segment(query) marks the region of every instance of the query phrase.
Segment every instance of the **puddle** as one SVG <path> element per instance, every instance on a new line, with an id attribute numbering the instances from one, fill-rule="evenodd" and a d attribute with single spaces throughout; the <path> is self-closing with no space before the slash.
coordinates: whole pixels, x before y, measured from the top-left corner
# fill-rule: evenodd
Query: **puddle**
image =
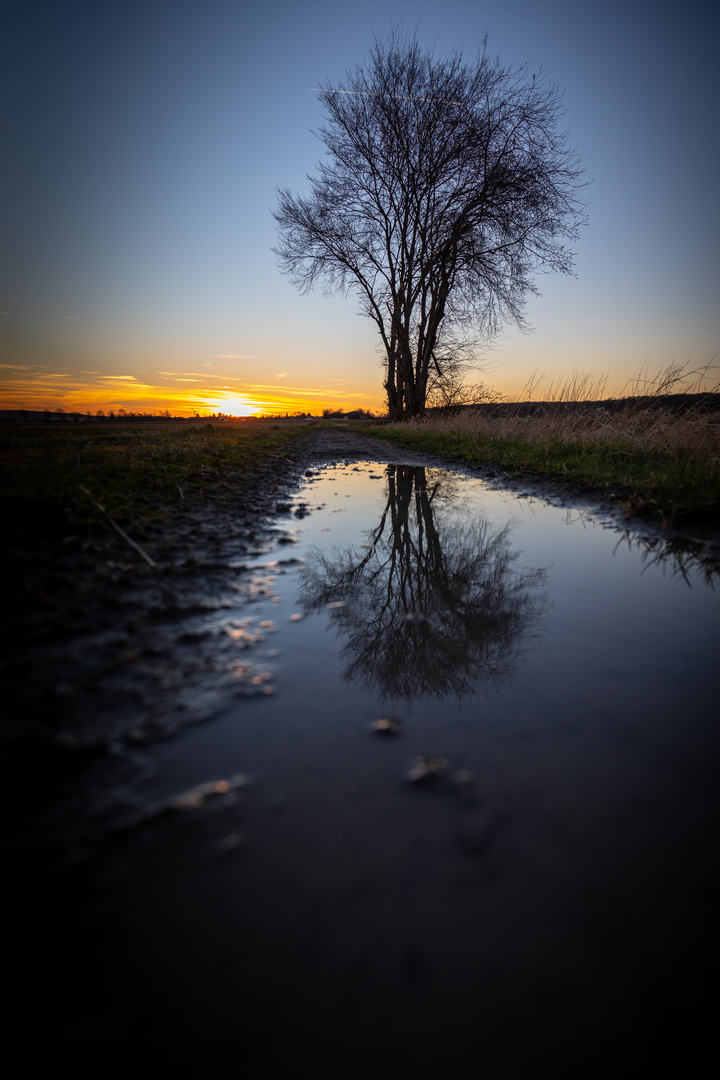
<path id="1" fill-rule="evenodd" d="M 165 1061 L 169 1042 L 178 1061 L 241 1059 L 260 1076 L 283 1077 L 311 1050 L 320 1074 L 354 1046 L 343 1076 L 372 1076 L 378 1054 L 397 1075 L 467 1067 L 480 1040 L 489 1076 L 565 1075 L 609 1075 L 615 1038 L 664 1047 L 669 1036 L 659 1018 L 692 1009 L 686 967 L 694 936 L 712 926 L 708 834 L 718 782 L 716 711 L 720 693 L 718 564 L 703 560 L 700 548 L 662 546 L 655 534 L 622 533 L 615 522 L 580 506 L 568 511 L 445 470 L 369 462 L 313 470 L 282 514 L 291 543 L 245 563 L 250 587 L 245 606 L 217 614 L 217 633 L 242 666 L 251 654 L 258 696 L 236 701 L 219 717 L 148 750 L 144 804 L 123 820 L 122 845 L 93 871 L 111 929 L 101 962 L 114 989 L 108 1009 L 122 1014 L 127 1045 L 147 1034 L 139 1017 L 152 1011 L 155 1049 Z M 286 1038 L 268 1042 L 259 1031 L 269 1014 Z M 193 826 L 181 836 L 171 823 L 180 818 Z"/>
<path id="2" fill-rule="evenodd" d="M 656 534 L 622 533 L 614 522 L 581 507 L 569 510 L 493 489 L 483 481 L 437 469 L 369 464 L 315 470 L 287 508 L 293 558 L 264 557 L 246 564 L 251 580 L 252 617 L 225 620 L 224 631 L 242 646 L 250 635 L 273 632 L 274 676 L 280 696 L 272 708 L 281 713 L 290 694 L 295 716 L 320 734 L 342 714 L 346 727 L 389 708 L 406 712 L 417 724 L 438 725 L 438 739 L 449 722 L 471 728 L 523 715 L 522 725 L 543 733 L 548 709 L 553 711 L 552 727 L 567 721 L 580 725 L 604 714 L 617 726 L 622 715 L 636 729 L 649 717 L 656 732 L 692 701 L 708 708 L 718 687 L 713 660 L 718 643 L 718 596 L 714 589 L 720 566 L 703 560 L 699 551 L 660 543 Z M 241 722 L 251 706 L 245 701 L 221 723 Z M 213 743 L 216 734 L 207 728 L 187 737 Z M 335 702 L 335 711 L 318 708 L 326 696 Z M 270 704 L 253 705 L 269 715 Z"/>

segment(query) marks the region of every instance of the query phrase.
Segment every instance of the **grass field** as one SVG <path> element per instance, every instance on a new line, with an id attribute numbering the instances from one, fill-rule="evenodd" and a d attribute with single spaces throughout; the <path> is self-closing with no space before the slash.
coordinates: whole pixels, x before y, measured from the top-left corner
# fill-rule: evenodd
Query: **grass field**
<path id="1" fill-rule="evenodd" d="M 134 525 L 165 520 L 202 502 L 209 513 L 228 498 L 230 490 L 235 500 L 244 483 L 251 483 L 283 457 L 292 443 L 308 429 L 294 425 L 191 424 L 167 423 L 7 425 L 0 432 L 0 502 L 10 535 L 23 542 L 55 539 L 59 533 L 84 537 L 109 521 Z"/>

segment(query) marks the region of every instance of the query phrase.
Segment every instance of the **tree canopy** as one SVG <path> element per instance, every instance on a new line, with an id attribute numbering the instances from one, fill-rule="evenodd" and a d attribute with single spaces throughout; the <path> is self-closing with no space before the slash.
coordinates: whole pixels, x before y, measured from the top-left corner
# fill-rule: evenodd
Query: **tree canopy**
<path id="1" fill-rule="evenodd" d="M 280 268 L 304 291 L 321 282 L 326 289 L 356 293 L 363 311 L 376 323 L 382 343 L 389 416 L 394 419 L 420 415 L 432 386 L 457 377 L 459 367 L 477 360 L 477 349 L 510 320 L 523 328 L 526 295 L 538 292 L 533 278 L 538 271 L 572 271 L 572 253 L 568 248 L 584 218 L 580 201 L 581 169 L 560 122 L 564 113 L 561 94 L 544 73 L 506 67 L 483 48 L 471 64 L 458 51 L 438 60 L 413 40 L 394 32 L 387 41 L 376 41 L 367 59 L 336 86 L 324 85 L 319 93 L 328 117 L 318 133 L 328 152 L 305 198 L 280 188 L 276 213 Z"/>

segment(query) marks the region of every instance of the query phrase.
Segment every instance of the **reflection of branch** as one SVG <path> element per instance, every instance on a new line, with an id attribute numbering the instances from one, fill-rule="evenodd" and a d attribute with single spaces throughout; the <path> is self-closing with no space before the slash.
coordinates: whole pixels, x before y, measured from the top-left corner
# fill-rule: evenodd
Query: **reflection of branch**
<path id="1" fill-rule="evenodd" d="M 516 572 L 513 567 L 516 557 L 509 545 L 509 527 L 494 531 L 485 520 L 454 520 L 442 512 L 451 508 L 451 500 L 440 479 L 428 486 L 424 468 L 397 466 L 388 468 L 387 501 L 379 526 L 369 534 L 369 549 L 360 556 L 352 547 L 329 557 L 318 552 L 306 562 L 300 599 L 308 610 L 343 601 L 343 605 L 330 610 L 331 623 L 345 642 L 341 654 L 346 662 L 345 678 L 361 680 L 384 696 L 409 700 L 424 695 L 444 696 L 451 693 L 459 697 L 470 693 L 480 680 L 508 675 L 519 657 L 519 641 L 543 605 L 530 594 L 545 580 L 543 571 Z"/>
<path id="2" fill-rule="evenodd" d="M 720 576 L 720 563 L 704 556 L 704 545 L 700 542 L 676 536 L 668 538 L 633 534 L 629 531 L 623 531 L 615 547 L 615 552 L 623 543 L 627 544 L 628 550 L 639 549 L 644 574 L 651 566 L 659 566 L 664 571 L 669 570 L 672 576 L 681 576 L 688 586 L 692 588 L 691 573 L 698 573 L 705 583 L 713 587 Z"/>

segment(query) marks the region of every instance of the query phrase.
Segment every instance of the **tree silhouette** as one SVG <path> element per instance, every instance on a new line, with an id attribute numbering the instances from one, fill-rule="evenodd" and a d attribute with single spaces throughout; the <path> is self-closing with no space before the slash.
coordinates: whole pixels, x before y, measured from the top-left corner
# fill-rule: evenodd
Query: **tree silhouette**
<path id="1" fill-rule="evenodd" d="M 344 678 L 361 681 L 385 699 L 410 701 L 422 696 L 466 696 L 482 681 L 507 677 L 517 662 L 524 637 L 544 604 L 537 591 L 544 581 L 544 570 L 519 572 L 514 565 L 518 555 L 509 546 L 510 527 L 495 528 L 483 517 L 463 518 L 451 513 L 455 499 L 450 482 L 441 474 L 420 467 L 399 465 L 387 467 L 387 501 L 378 526 L 368 534 L 368 544 L 361 552 L 352 547 L 329 556 L 317 551 L 305 562 L 300 597 L 307 611 L 330 606 L 331 623 L 344 642 L 341 655 L 346 664 Z"/>
<path id="2" fill-rule="evenodd" d="M 429 385 L 441 383 L 461 365 L 477 363 L 477 345 L 493 336 L 508 319 L 522 326 L 525 295 L 538 292 L 532 280 L 536 270 L 570 272 L 573 259 L 564 242 L 575 239 L 583 217 L 577 198 L 581 169 L 558 126 L 563 114 L 562 97 L 542 72 L 530 77 L 527 68 L 509 69 L 483 51 L 468 65 L 457 51 L 439 60 L 396 31 L 386 42 L 376 41 L 365 64 L 348 73 L 344 82 L 320 89 L 328 120 L 318 133 L 330 156 L 320 164 L 308 199 L 281 188 L 275 216 L 279 227 L 278 257 L 281 269 L 304 291 L 323 280 L 327 288 L 358 294 L 362 311 L 376 323 L 384 349 L 385 383 L 390 418 L 398 419 L 423 413 Z"/>

